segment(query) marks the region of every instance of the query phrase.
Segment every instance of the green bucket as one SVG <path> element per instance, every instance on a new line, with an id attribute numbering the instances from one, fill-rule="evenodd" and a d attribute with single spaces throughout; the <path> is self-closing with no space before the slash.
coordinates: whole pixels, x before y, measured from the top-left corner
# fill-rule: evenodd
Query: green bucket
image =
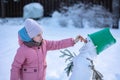
<path id="1" fill-rule="evenodd" d="M 103 29 L 97 32 L 90 34 L 88 34 L 88 35 L 92 41 L 96 48 L 96 50 L 97 54 L 98 54 L 110 46 L 116 42 L 115 38 L 113 37 L 111 33 L 109 28 L 104 28 L 106 29 Z"/>

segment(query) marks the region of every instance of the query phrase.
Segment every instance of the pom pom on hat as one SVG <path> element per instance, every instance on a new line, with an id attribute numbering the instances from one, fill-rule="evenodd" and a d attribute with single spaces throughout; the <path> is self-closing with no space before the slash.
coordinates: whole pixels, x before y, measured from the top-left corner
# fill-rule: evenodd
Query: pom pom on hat
<path id="1" fill-rule="evenodd" d="M 25 28 L 30 38 L 32 38 L 38 35 L 38 34 L 42 34 L 43 32 L 41 28 L 40 24 L 38 24 L 35 20 L 31 19 L 26 19 L 25 22 Z"/>

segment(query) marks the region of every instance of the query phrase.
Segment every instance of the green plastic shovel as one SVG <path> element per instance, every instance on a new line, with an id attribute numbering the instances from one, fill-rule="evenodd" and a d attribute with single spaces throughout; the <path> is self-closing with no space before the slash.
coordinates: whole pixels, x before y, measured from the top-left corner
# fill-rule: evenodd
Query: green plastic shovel
<path id="1" fill-rule="evenodd" d="M 96 48 L 96 50 L 97 54 L 98 54 L 113 44 L 116 43 L 116 40 L 112 35 L 109 28 L 105 28 L 97 32 L 90 34 L 88 34 L 88 35 L 92 41 Z"/>

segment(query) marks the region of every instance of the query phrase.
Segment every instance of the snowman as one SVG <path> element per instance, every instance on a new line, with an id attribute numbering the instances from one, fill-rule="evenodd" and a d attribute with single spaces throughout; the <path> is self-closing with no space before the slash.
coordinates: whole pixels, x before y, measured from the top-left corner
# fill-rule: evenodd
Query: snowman
<path id="1" fill-rule="evenodd" d="M 99 31 L 91 34 L 89 36 L 88 34 L 87 40 L 88 42 L 86 43 L 81 47 L 79 52 L 81 52 L 78 55 L 73 58 L 73 66 L 72 73 L 69 80 L 104 80 L 101 78 L 103 78 L 102 74 L 98 71 L 96 70 L 94 66 L 94 62 L 97 57 L 97 55 L 101 54 L 100 53 L 111 45 L 115 43 L 116 41 L 110 32 L 109 28 L 105 28 L 105 29 Z"/>

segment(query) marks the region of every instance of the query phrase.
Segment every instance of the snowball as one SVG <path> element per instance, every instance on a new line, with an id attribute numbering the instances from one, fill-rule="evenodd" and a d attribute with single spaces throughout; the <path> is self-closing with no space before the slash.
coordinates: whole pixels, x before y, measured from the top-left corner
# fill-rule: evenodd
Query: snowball
<path id="1" fill-rule="evenodd" d="M 24 19 L 29 18 L 36 18 L 34 19 L 39 18 L 43 17 L 43 11 L 44 13 L 43 6 L 39 3 L 31 3 L 29 4 L 24 6 L 24 11 L 23 15 Z"/>

